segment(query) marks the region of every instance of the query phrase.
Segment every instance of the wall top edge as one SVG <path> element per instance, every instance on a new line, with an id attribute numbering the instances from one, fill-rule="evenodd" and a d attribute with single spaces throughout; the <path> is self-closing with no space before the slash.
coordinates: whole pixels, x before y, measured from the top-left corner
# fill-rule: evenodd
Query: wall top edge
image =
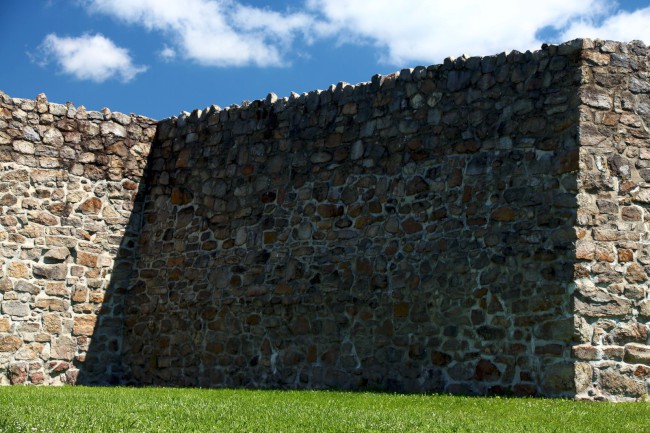
<path id="1" fill-rule="evenodd" d="M 0 103 L 7 106 L 12 106 L 30 111 L 39 106 L 47 106 L 47 112 L 60 114 L 69 118 L 84 119 L 99 121 L 114 121 L 121 124 L 127 124 L 132 122 L 148 124 L 156 124 L 158 121 L 145 116 L 134 114 L 126 114 L 118 112 L 112 112 L 109 108 L 105 107 L 100 111 L 89 111 L 82 105 L 76 107 L 71 101 L 64 104 L 48 102 L 45 92 L 38 94 L 35 99 L 19 98 L 12 98 L 0 89 Z"/>
<path id="2" fill-rule="evenodd" d="M 116 120 L 130 118 L 145 123 L 175 124 L 202 120 L 207 117 L 223 111 L 255 109 L 266 107 L 275 111 L 281 111 L 290 106 L 304 104 L 324 96 L 328 97 L 336 101 L 357 91 L 376 90 L 386 85 L 392 85 L 395 81 L 416 82 L 427 78 L 429 74 L 458 70 L 473 70 L 481 67 L 484 62 L 498 66 L 504 63 L 517 63 L 540 60 L 553 55 L 567 55 L 583 50 L 599 49 L 606 52 L 624 52 L 630 49 L 642 49 L 646 51 L 649 47 L 643 41 L 637 40 L 626 42 L 598 39 L 578 38 L 559 44 L 543 44 L 540 50 L 521 52 L 514 50 L 492 55 L 469 57 L 465 55 L 456 58 L 448 57 L 440 64 L 407 68 L 386 75 L 376 74 L 368 81 L 355 84 L 344 82 L 330 85 L 326 90 L 317 89 L 299 94 L 292 91 L 290 95 L 281 98 L 271 92 L 264 98 L 223 107 L 215 105 L 201 109 L 195 109 L 191 112 L 183 111 L 178 115 L 169 117 L 158 121 L 141 115 L 112 112 L 106 107 L 99 111 L 86 111 L 83 105 L 76 107 L 70 102 L 63 104 L 49 103 L 60 111 L 66 109 L 69 116 L 87 116 L 91 119 L 100 120 Z M 20 105 L 34 103 L 48 103 L 44 92 L 38 95 L 34 100 L 10 97 L 0 89 L 0 100 L 6 104 Z"/>
<path id="3" fill-rule="evenodd" d="M 207 117 L 221 112 L 263 108 L 272 109 L 277 112 L 296 105 L 308 105 L 320 99 L 343 100 L 355 92 L 375 91 L 386 85 L 393 86 L 395 81 L 408 82 L 416 82 L 427 78 L 433 75 L 453 71 L 480 69 L 483 63 L 490 63 L 495 66 L 499 66 L 504 63 L 521 63 L 531 61 L 537 61 L 555 55 L 569 55 L 580 51 L 598 49 L 610 52 L 624 52 L 629 49 L 636 48 L 648 49 L 644 42 L 636 40 L 628 42 L 585 38 L 579 38 L 559 44 L 543 44 L 540 50 L 521 52 L 514 50 L 492 55 L 469 57 L 465 55 L 456 58 L 448 57 L 440 64 L 407 68 L 386 75 L 376 74 L 368 81 L 355 84 L 344 82 L 330 85 L 327 89 L 323 90 L 318 89 L 300 94 L 293 92 L 288 96 L 279 97 L 273 93 L 269 93 L 266 98 L 249 101 L 243 101 L 241 105 L 234 104 L 224 108 L 214 105 L 201 109 L 196 109 L 191 112 L 183 111 L 178 115 L 161 120 L 161 123 L 171 124 L 202 121 Z"/>

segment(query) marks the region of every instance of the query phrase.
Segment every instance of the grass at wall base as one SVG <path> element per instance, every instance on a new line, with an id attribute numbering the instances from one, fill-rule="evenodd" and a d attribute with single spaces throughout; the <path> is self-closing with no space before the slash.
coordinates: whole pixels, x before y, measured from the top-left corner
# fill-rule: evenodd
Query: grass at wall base
<path id="1" fill-rule="evenodd" d="M 468 397 L 440 395 L 412 395 L 315 391 L 276 391 L 181 389 L 177 388 L 97 388 L 75 387 L 50 388 L 28 387 L 0 387 L 0 433 L 15 432 L 352 432 L 583 432 L 647 432 L 650 407 L 647 403 L 596 403 L 565 400 Z"/>

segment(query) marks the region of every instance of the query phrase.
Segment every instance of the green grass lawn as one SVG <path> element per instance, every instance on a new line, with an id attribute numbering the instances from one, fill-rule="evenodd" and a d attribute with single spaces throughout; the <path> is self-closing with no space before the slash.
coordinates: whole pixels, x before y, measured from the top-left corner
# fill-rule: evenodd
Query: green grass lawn
<path id="1" fill-rule="evenodd" d="M 2 387 L 0 391 L 0 432 L 281 432 L 565 432 L 650 432 L 650 403 L 593 403 L 562 400 L 464 397 L 304 391 L 265 391 L 150 388 L 134 389 L 125 388 L 47 387 Z"/>

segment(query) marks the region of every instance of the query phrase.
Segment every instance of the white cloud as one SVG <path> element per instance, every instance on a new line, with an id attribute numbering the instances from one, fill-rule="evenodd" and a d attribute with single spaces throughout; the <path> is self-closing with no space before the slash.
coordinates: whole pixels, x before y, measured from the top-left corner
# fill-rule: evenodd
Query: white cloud
<path id="1" fill-rule="evenodd" d="M 621 11 L 611 16 L 604 18 L 599 24 L 592 19 L 582 19 L 571 24 L 567 29 L 562 32 L 562 39 L 572 39 L 578 37 L 585 37 L 607 39 L 627 42 L 631 40 L 638 39 L 650 44 L 650 6 L 631 12 Z"/>
<path id="2" fill-rule="evenodd" d="M 447 56 L 495 54 L 510 49 L 522 51 L 539 48 L 543 42 L 560 42 L 579 37 L 597 37 L 623 40 L 644 39 L 650 42 L 650 7 L 632 12 L 620 12 L 618 2 L 610 0 L 537 0 L 533 3 L 520 0 L 498 0 L 486 1 L 464 0 L 303 0 L 295 3 L 293 11 L 281 11 L 243 4 L 243 0 L 78 0 L 91 12 L 111 16 L 128 24 L 141 26 L 165 36 L 165 46 L 158 54 L 167 61 L 177 58 L 189 59 L 203 65 L 224 67 L 241 66 L 282 66 L 297 56 L 301 49 L 315 41 L 328 41 L 366 46 L 379 52 L 380 60 L 399 66 L 419 62 L 427 64 L 440 62 Z"/>
<path id="3" fill-rule="evenodd" d="M 164 45 L 163 49 L 159 51 L 159 56 L 165 61 L 172 61 L 176 56 L 176 51 L 172 48 L 166 45 Z"/>
<path id="4" fill-rule="evenodd" d="M 466 0 L 401 0 L 398 4 L 393 0 L 375 0 L 370 3 L 363 0 L 308 0 L 308 7 L 313 11 L 318 11 L 325 21 L 315 28 L 322 35 L 336 36 L 340 41 L 365 41 L 383 50 L 382 60 L 396 64 L 404 64 L 414 61 L 438 62 L 450 55 L 458 56 L 464 53 L 471 55 L 493 54 L 508 49 L 526 50 L 539 48 L 542 42 L 537 36 L 540 30 L 549 27 L 560 29 L 579 18 L 590 18 L 595 14 L 604 13 L 611 3 L 604 0 L 539 0 L 533 3 L 517 0 L 470 1 Z"/>
<path id="5" fill-rule="evenodd" d="M 269 66 L 279 66 L 284 64 L 283 54 L 288 50 L 296 34 L 307 30 L 312 18 L 304 13 L 289 13 L 283 14 L 275 11 L 245 6 L 234 0 L 185 0 L 181 2 L 176 0 L 84 0 L 85 5 L 91 12 L 107 14 L 131 24 L 141 25 L 151 30 L 160 31 L 169 36 L 177 54 L 201 64 L 216 66 L 242 66 L 246 65 Z"/>
<path id="6" fill-rule="evenodd" d="M 53 33 L 47 35 L 39 47 L 39 53 L 36 57 L 41 64 L 46 64 L 53 60 L 58 64 L 63 72 L 81 80 L 89 80 L 97 82 L 102 82 L 110 78 L 118 77 L 125 82 L 132 80 L 136 75 L 145 71 L 148 67 L 134 65 L 127 50 L 117 46 L 109 39 L 100 34 L 92 35 L 87 34 L 79 37 L 60 37 Z"/>

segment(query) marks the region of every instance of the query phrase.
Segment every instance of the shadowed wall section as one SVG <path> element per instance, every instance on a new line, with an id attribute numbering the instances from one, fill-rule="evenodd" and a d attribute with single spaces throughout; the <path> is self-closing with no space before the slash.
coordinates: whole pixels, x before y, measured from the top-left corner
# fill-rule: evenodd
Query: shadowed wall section
<path id="1" fill-rule="evenodd" d="M 568 395 L 574 390 L 570 343 L 574 334 L 569 288 L 573 278 L 578 157 L 577 135 L 580 46 L 576 43 L 542 51 L 446 61 L 443 65 L 410 69 L 354 86 L 342 83 L 328 90 L 277 100 L 273 95 L 249 105 L 222 110 L 216 107 L 160 122 L 151 161 L 151 182 L 147 187 L 144 222 L 137 260 L 138 280 L 127 299 L 126 358 L 134 383 L 203 386 L 327 388 Z"/>

